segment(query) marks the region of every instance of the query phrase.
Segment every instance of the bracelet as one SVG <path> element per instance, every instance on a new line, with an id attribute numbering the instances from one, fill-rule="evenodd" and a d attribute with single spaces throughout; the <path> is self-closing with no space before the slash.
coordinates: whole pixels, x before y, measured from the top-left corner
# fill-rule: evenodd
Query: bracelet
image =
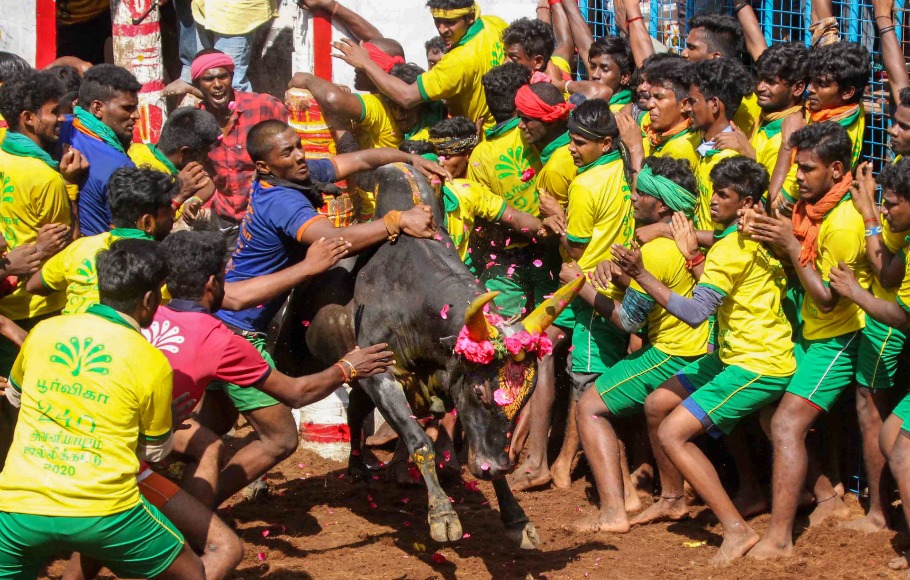
<path id="1" fill-rule="evenodd" d="M 874 226 L 879 225 L 879 221 L 877 217 L 873 218 L 872 218 L 864 220 L 864 224 Z"/>
<path id="2" fill-rule="evenodd" d="M 401 211 L 397 210 L 392 210 L 385 215 L 383 219 L 388 235 L 388 241 L 395 242 L 398 238 L 401 232 L 400 219 Z"/>
<path id="3" fill-rule="evenodd" d="M 636 21 L 643 20 L 643 17 L 644 16 L 640 15 L 627 19 L 626 24 L 627 27 L 632 23 Z"/>
<path id="4" fill-rule="evenodd" d="M 352 380 L 356 379 L 357 375 L 356 369 L 355 368 L 353 364 L 346 359 L 344 358 L 343 358 L 339 360 L 339 363 L 343 363 L 348 365 L 350 368 L 350 380 Z"/>
<path id="5" fill-rule="evenodd" d="M 182 205 L 175 197 L 171 202 L 171 206 L 175 211 L 179 209 Z"/>
<path id="6" fill-rule="evenodd" d="M 895 25 L 891 25 L 880 29 L 879 31 L 879 35 L 882 36 L 888 32 L 892 32 L 895 31 Z"/>
<path id="7" fill-rule="evenodd" d="M 687 260 L 685 264 L 686 268 L 690 270 L 697 266 L 701 264 L 705 261 L 705 256 L 703 253 L 699 252 L 693 259 Z"/>
<path id="8" fill-rule="evenodd" d="M 882 226 L 875 226 L 877 227 L 870 228 L 865 230 L 865 237 L 869 237 L 877 235 L 880 235 L 883 231 L 883 230 Z"/>
<path id="9" fill-rule="evenodd" d="M 733 9 L 733 13 L 734 15 L 738 15 L 739 11 L 740 11 L 747 6 L 750 6 L 750 3 L 748 1 L 744 1 L 735 5 Z"/>
<path id="10" fill-rule="evenodd" d="M 338 367 L 339 369 L 342 373 L 344 380 L 345 383 L 348 383 L 350 380 L 343 366 L 342 366 L 340 362 L 333 364 L 334 367 Z"/>
<path id="11" fill-rule="evenodd" d="M 880 15 L 878 16 L 877 16 L 873 19 L 877 22 L 879 18 L 887 18 L 889 21 L 890 22 L 892 18 L 892 16 L 888 15 Z"/>

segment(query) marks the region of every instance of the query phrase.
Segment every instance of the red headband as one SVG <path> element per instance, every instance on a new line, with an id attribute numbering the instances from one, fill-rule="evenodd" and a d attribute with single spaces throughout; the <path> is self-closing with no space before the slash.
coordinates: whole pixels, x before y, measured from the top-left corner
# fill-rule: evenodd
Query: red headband
<path id="1" fill-rule="evenodd" d="M 200 56 L 194 59 L 191 65 L 191 79 L 195 80 L 204 75 L 206 71 L 215 68 L 225 68 L 231 72 L 235 71 L 235 64 L 231 57 L 222 53 L 209 53 Z"/>
<path id="2" fill-rule="evenodd" d="M 370 59 L 387 73 L 389 73 L 396 64 L 405 64 L 405 59 L 400 56 L 392 56 L 378 47 L 370 41 L 362 44 L 367 51 Z"/>
<path id="3" fill-rule="evenodd" d="M 567 118 L 574 105 L 564 102 L 555 105 L 551 105 L 541 100 L 539 96 L 531 90 L 530 85 L 523 85 L 518 91 L 515 98 L 515 105 L 519 113 L 527 117 L 549 123 Z"/>

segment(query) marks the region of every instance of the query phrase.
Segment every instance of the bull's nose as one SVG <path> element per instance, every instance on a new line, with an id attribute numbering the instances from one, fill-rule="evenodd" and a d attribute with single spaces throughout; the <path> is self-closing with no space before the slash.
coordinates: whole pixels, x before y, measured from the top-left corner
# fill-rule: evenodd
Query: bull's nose
<path id="1" fill-rule="evenodd" d="M 504 460 L 496 460 L 489 458 L 471 458 L 469 462 L 469 469 L 473 475 L 479 479 L 486 480 L 495 480 L 506 476 L 511 469 L 511 464 L 506 456 Z"/>

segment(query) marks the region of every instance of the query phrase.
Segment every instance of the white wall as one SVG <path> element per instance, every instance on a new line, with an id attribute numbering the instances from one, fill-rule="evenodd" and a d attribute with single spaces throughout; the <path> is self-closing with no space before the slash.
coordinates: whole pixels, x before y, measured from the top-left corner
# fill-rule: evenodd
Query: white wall
<path id="1" fill-rule="evenodd" d="M 0 51 L 11 52 L 23 57 L 34 67 L 36 51 L 36 0 L 0 0 Z"/>

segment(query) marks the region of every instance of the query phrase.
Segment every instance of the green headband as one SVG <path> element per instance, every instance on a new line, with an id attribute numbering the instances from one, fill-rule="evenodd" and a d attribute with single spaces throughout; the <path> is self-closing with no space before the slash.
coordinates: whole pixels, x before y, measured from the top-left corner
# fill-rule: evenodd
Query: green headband
<path id="1" fill-rule="evenodd" d="M 659 199 L 674 211 L 683 211 L 687 217 L 692 218 L 696 205 L 696 199 L 695 195 L 676 183 L 664 177 L 654 174 L 649 166 L 645 165 L 638 174 L 637 178 L 636 187 L 639 192 Z"/>

